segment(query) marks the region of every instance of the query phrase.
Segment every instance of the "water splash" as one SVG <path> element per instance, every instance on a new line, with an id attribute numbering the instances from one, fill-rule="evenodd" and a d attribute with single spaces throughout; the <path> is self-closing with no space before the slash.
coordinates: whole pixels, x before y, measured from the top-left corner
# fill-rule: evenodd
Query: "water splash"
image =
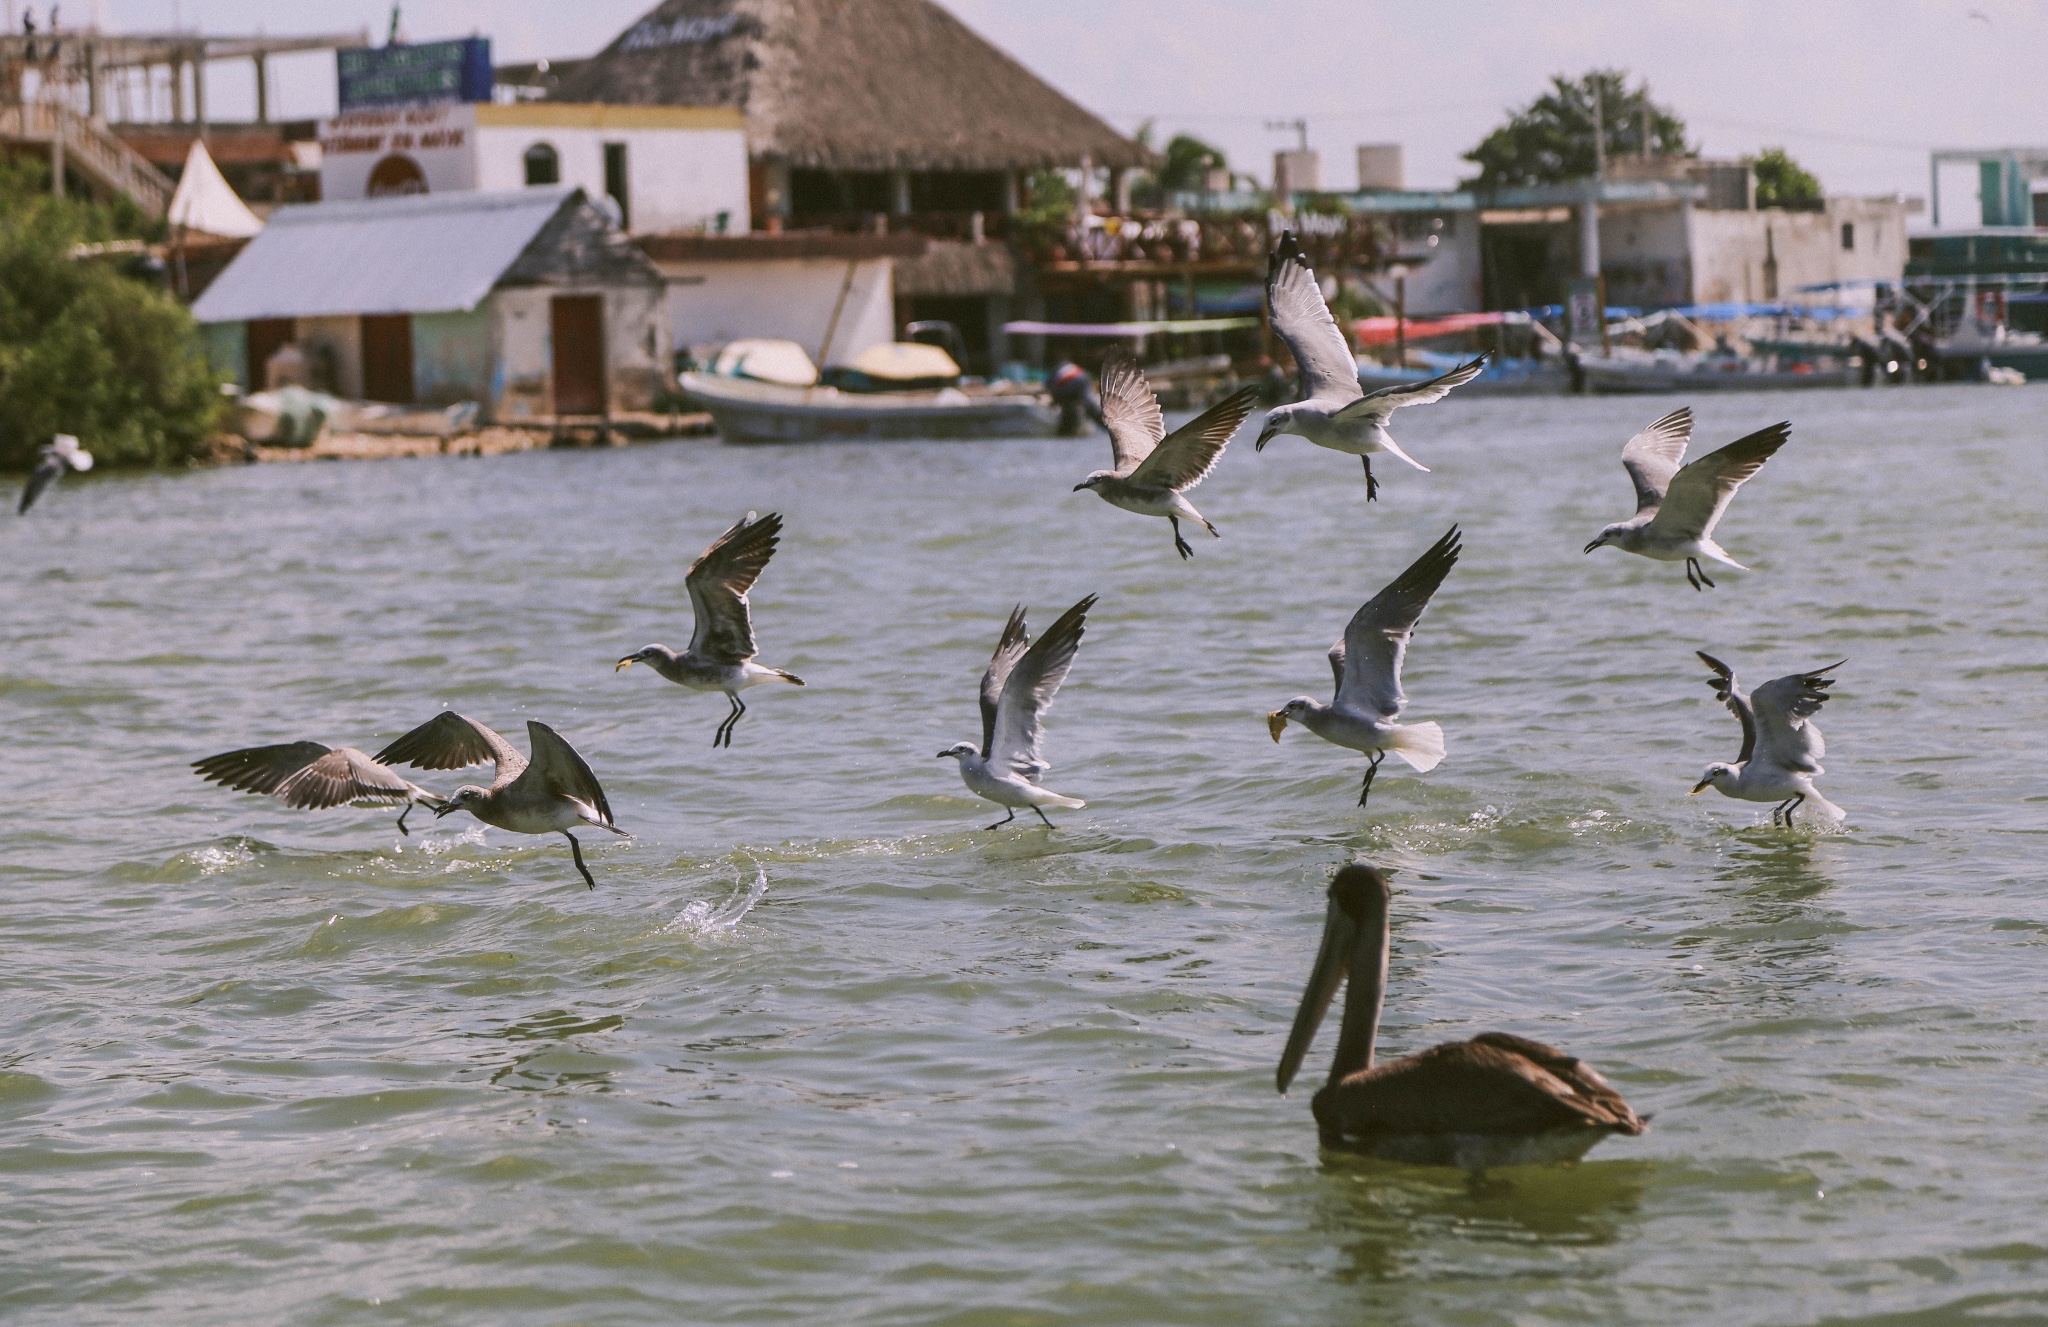
<path id="1" fill-rule="evenodd" d="M 752 882 L 746 882 L 743 877 L 735 880 L 733 891 L 721 905 L 705 900 L 692 900 L 673 921 L 661 928 L 661 933 L 703 937 L 720 933 L 730 933 L 765 895 L 768 889 L 768 879 L 765 868 L 756 863 L 756 875 Z"/>

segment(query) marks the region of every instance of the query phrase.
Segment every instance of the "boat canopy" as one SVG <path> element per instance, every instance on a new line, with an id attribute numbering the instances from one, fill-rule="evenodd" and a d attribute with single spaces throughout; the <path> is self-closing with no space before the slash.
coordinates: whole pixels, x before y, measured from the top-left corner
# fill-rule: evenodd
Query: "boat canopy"
<path id="1" fill-rule="evenodd" d="M 944 349 L 929 344 L 906 342 L 888 342 L 871 346 L 850 360 L 844 367 L 879 381 L 898 382 L 937 379 L 954 380 L 961 376 L 961 368 Z"/>
<path id="2" fill-rule="evenodd" d="M 732 341 L 721 349 L 713 362 L 712 371 L 720 376 L 737 377 L 790 386 L 809 387 L 819 382 L 819 371 L 803 347 L 795 342 L 781 339 L 749 338 Z"/>

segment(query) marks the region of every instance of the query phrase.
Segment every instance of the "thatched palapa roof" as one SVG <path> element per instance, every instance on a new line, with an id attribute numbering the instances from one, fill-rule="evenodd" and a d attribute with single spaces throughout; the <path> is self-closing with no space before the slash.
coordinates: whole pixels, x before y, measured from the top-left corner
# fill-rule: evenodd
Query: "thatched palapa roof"
<path id="1" fill-rule="evenodd" d="M 551 99 L 565 101 L 738 107 L 745 113 L 750 155 L 799 167 L 848 171 L 993 171 L 1075 166 L 1086 156 L 1097 166 L 1126 167 L 1146 164 L 1147 151 L 1063 95 L 930 0 L 664 0 L 599 53 L 562 78 Z"/>

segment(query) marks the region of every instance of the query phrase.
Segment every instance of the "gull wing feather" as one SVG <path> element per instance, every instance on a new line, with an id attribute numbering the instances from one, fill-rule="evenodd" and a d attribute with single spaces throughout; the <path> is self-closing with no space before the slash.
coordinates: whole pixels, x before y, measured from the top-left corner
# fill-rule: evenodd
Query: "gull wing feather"
<path id="1" fill-rule="evenodd" d="M 1405 703 L 1400 674 L 1413 628 L 1461 553 L 1461 532 L 1456 526 L 1362 607 L 1347 625 L 1344 638 L 1331 648 L 1330 659 L 1337 676 L 1336 705 L 1387 720 L 1396 717 Z"/>
<path id="2" fill-rule="evenodd" d="M 1015 664 L 1030 644 L 1025 618 L 1026 611 L 1022 604 L 1014 607 L 994 653 L 980 683 L 979 700 L 982 719 L 982 740 L 981 753 L 984 760 L 989 758 L 995 734 L 999 704 L 1005 685 Z"/>
<path id="3" fill-rule="evenodd" d="M 423 794 L 428 801 L 439 802 L 395 771 L 353 748 L 343 747 L 325 754 L 280 784 L 276 794 L 286 806 L 303 809 L 319 809 L 354 803 L 406 803 Z"/>
<path id="4" fill-rule="evenodd" d="M 1623 447 L 1622 462 L 1635 487 L 1639 513 L 1656 509 L 1664 502 L 1666 492 L 1679 469 L 1690 441 L 1693 419 L 1690 407 L 1682 407 L 1661 418 L 1636 435 Z"/>
<path id="5" fill-rule="evenodd" d="M 1333 418 L 1347 421 L 1370 417 L 1385 422 L 1395 409 L 1440 401 L 1453 389 L 1470 381 L 1483 371 L 1488 356 L 1482 355 L 1476 359 L 1429 380 L 1412 384 L 1395 384 L 1377 389 L 1340 410 Z"/>
<path id="6" fill-rule="evenodd" d="M 745 662 L 758 652 L 751 622 L 748 593 L 777 548 L 783 521 L 777 512 L 756 519 L 752 512 L 717 538 L 692 565 L 684 578 L 693 608 L 693 631 L 689 651 L 696 656 L 729 665 Z"/>
<path id="7" fill-rule="evenodd" d="M 1336 406 L 1362 397 L 1356 359 L 1331 313 L 1293 231 L 1284 232 L 1269 259 L 1267 298 L 1271 325 L 1293 356 L 1301 374 L 1305 396 Z"/>
<path id="8" fill-rule="evenodd" d="M 528 760 L 505 739 L 487 726 L 453 711 L 445 711 L 391 743 L 373 757 L 379 764 L 408 764 L 422 769 L 441 770 L 461 769 L 487 762 L 495 763 L 496 771 L 493 787 L 502 787 L 515 779 L 527 768 Z"/>
<path id="9" fill-rule="evenodd" d="M 1709 539 L 1739 486 L 1755 474 L 1789 437 L 1789 422 L 1782 422 L 1748 435 L 1683 467 L 1672 478 L 1656 515 L 1645 528 L 1675 539 Z"/>
<path id="10" fill-rule="evenodd" d="M 527 725 L 533 757 L 532 762 L 520 775 L 515 784 L 551 795 L 569 797 L 592 808 L 606 827 L 616 828 L 606 796 L 589 766 L 567 741 L 545 723 L 529 720 Z"/>
<path id="11" fill-rule="evenodd" d="M 1726 664 L 1702 651 L 1696 651 L 1697 656 L 1707 664 L 1714 674 L 1707 683 L 1719 699 L 1740 722 L 1743 730 L 1743 740 L 1741 750 L 1734 763 L 1740 764 L 1748 761 L 1754 753 L 1757 735 L 1756 724 L 1749 695 L 1741 690 L 1734 671 Z"/>
<path id="12" fill-rule="evenodd" d="M 1805 773 L 1821 773 L 1818 761 L 1825 753 L 1825 745 L 1817 726 L 1810 721 L 1828 697 L 1827 690 L 1836 680 L 1824 675 L 1847 660 L 1812 671 L 1777 678 L 1757 688 L 1751 698 L 1757 730 L 1757 745 L 1761 759 L 1773 766 Z"/>
<path id="13" fill-rule="evenodd" d="M 333 749 L 312 740 L 231 751 L 193 762 L 192 768 L 203 778 L 228 788 L 255 794 L 275 794 L 285 782 L 322 758 L 331 754 Z"/>
<path id="14" fill-rule="evenodd" d="M 49 449 L 71 468 L 81 472 L 89 471 L 94 466 L 94 458 L 91 452 L 84 449 L 76 436 L 65 434 L 55 434 Z"/>
<path id="15" fill-rule="evenodd" d="M 997 719 L 989 763 L 1027 779 L 1037 778 L 1051 767 L 1042 759 L 1043 717 L 1068 672 L 1084 631 L 1086 615 L 1097 600 L 1091 593 L 1072 607 L 1023 652 L 1005 681 L 997 709 Z"/>
<path id="16" fill-rule="evenodd" d="M 1119 353 L 1105 361 L 1097 387 L 1102 404 L 1103 422 L 1110 435 L 1115 472 L 1127 475 L 1150 455 L 1166 433 L 1161 408 L 1141 369 L 1127 356 Z"/>
<path id="17" fill-rule="evenodd" d="M 44 454 L 32 471 L 23 488 L 17 510 L 18 515 L 23 514 L 35 503 L 42 493 L 65 472 L 65 464 L 62 458 L 46 448 Z"/>
<path id="18" fill-rule="evenodd" d="M 1165 438 L 1128 477 L 1133 483 L 1152 485 L 1179 492 L 1195 487 L 1213 470 L 1229 441 L 1254 408 L 1264 389 L 1258 385 L 1249 385 L 1232 394 Z"/>

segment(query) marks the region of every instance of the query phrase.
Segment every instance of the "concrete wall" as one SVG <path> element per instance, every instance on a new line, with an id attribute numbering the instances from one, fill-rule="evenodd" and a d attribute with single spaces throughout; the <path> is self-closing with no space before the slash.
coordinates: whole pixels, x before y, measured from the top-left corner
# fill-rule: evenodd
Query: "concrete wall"
<path id="1" fill-rule="evenodd" d="M 604 145 L 623 142 L 627 153 L 629 231 L 635 234 L 717 230 L 721 212 L 726 233 L 745 234 L 750 228 L 747 152 L 744 133 L 734 113 L 730 127 L 681 128 L 641 123 L 640 110 L 672 112 L 674 108 L 598 107 L 531 105 L 477 107 L 477 189 L 513 190 L 525 186 L 525 153 L 533 144 L 545 142 L 558 152 L 561 184 L 581 186 L 592 199 L 605 198 Z"/>
<path id="2" fill-rule="evenodd" d="M 1608 302 L 1615 305 L 1656 307 L 1693 303 L 1695 243 L 1689 215 L 1696 211 L 1690 204 L 1661 204 L 1646 206 L 1604 207 L 1600 220 L 1600 255 Z M 1714 215 L 1750 216 L 1754 213 L 1718 213 Z"/>
<path id="3" fill-rule="evenodd" d="M 1906 213 L 1896 198 L 1829 198 L 1823 212 L 1789 212 L 1778 210 L 1747 212 L 1694 210 L 1691 221 L 1695 302 L 1764 301 L 1767 297 L 1763 270 L 1767 252 L 1776 256 L 1778 300 L 1810 302 L 1817 297 L 1799 295 L 1801 287 L 1826 283 L 1901 279 L 1906 256 Z M 1843 224 L 1853 225 L 1853 248 L 1841 247 Z"/>
<path id="4" fill-rule="evenodd" d="M 671 333 L 676 347 L 704 347 L 746 337 L 775 338 L 797 341 L 816 360 L 821 358 L 822 342 L 849 271 L 849 259 L 772 259 L 766 260 L 689 262 L 662 264 L 669 283 L 667 300 Z M 832 363 L 845 362 L 870 346 L 895 340 L 892 258 L 858 260 L 829 354 Z"/>
<path id="5" fill-rule="evenodd" d="M 1480 311 L 1484 304 L 1479 215 L 1475 212 L 1444 213 L 1445 229 L 1435 233 L 1436 245 L 1428 246 L 1426 236 L 1401 239 L 1397 245 L 1398 259 L 1410 268 L 1405 287 L 1407 314 L 1412 317 Z M 1381 282 L 1391 292 L 1391 281 Z"/>
<path id="6" fill-rule="evenodd" d="M 412 320 L 412 333 L 415 399 L 422 404 L 449 405 L 464 401 L 487 402 L 491 397 L 493 373 L 492 321 L 488 309 L 481 307 L 473 311 L 415 315 Z"/>
<path id="7" fill-rule="evenodd" d="M 551 300 L 558 295 L 599 294 L 603 296 L 610 405 L 616 411 L 648 409 L 669 384 L 672 346 L 664 315 L 664 292 L 658 287 L 610 287 L 563 285 L 499 290 L 487 302 L 498 366 L 487 401 L 491 419 L 508 422 L 554 415 Z"/>
<path id="8" fill-rule="evenodd" d="M 208 365 L 213 372 L 239 385 L 246 391 L 260 390 L 260 385 L 246 382 L 247 323 L 242 322 L 201 324 L 202 342 Z"/>

